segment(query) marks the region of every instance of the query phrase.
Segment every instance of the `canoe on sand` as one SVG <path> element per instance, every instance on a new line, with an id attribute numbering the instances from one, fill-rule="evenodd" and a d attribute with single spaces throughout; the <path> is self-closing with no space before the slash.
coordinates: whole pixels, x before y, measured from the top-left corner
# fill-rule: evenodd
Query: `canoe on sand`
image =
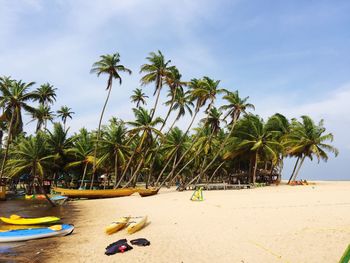
<path id="1" fill-rule="evenodd" d="M 50 224 L 55 223 L 60 220 L 60 218 L 52 216 L 43 217 L 35 218 L 23 218 L 17 215 L 11 215 L 10 218 L 2 217 L 0 217 L 0 220 L 4 222 L 4 223 L 16 225 L 27 225 L 46 224 Z"/>
<path id="2" fill-rule="evenodd" d="M 72 233 L 74 229 L 74 226 L 65 224 L 61 224 L 63 225 L 56 225 L 49 227 L 36 228 L 28 229 L 22 229 L 14 230 L 0 231 L 0 243 L 3 242 L 10 242 L 23 241 L 42 238 L 57 236 L 64 236 Z"/>
<path id="3" fill-rule="evenodd" d="M 138 231 L 144 227 L 147 221 L 147 216 L 144 216 L 140 217 L 136 217 L 132 218 L 132 220 L 129 224 L 127 228 L 127 232 L 130 234 L 134 233 L 134 232 Z"/>
<path id="4" fill-rule="evenodd" d="M 110 235 L 120 230 L 125 227 L 128 222 L 130 217 L 121 217 L 115 221 L 105 228 L 105 232 Z"/>
<path id="5" fill-rule="evenodd" d="M 128 196 L 134 193 L 136 189 L 126 188 L 115 189 L 99 190 L 87 190 L 69 189 L 54 187 L 56 188 L 53 188 L 54 191 L 59 193 L 64 196 L 66 196 L 70 198 L 86 198 L 91 199 L 100 198 L 104 198 L 119 197 Z"/>
<path id="6" fill-rule="evenodd" d="M 139 193 L 139 194 L 141 197 L 145 197 L 155 195 L 158 193 L 159 189 L 155 188 L 143 189 L 139 188 L 135 190 Z"/>

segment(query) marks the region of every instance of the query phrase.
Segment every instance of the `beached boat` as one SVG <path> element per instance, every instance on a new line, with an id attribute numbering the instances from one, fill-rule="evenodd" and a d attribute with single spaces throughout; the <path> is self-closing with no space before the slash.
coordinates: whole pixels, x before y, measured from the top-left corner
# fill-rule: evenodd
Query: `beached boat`
<path id="1" fill-rule="evenodd" d="M 4 231 L 0 231 L 0 243 L 3 242 L 12 242 L 23 241 L 42 238 L 57 236 L 63 236 L 68 235 L 72 233 L 74 229 L 74 226 L 65 224 L 61 224 L 63 225 L 56 225 L 49 227 L 38 228 L 24 229 L 10 230 Z"/>
<path id="2" fill-rule="evenodd" d="M 68 197 L 60 195 L 53 195 L 55 196 L 51 196 L 50 199 L 55 205 L 63 205 L 68 199 Z"/>
<path id="3" fill-rule="evenodd" d="M 139 194 L 141 197 L 145 197 L 155 195 L 158 193 L 159 189 L 154 188 L 144 189 L 139 188 L 135 190 L 139 193 Z"/>
<path id="4" fill-rule="evenodd" d="M 0 217 L 0 220 L 4 222 L 4 223 L 16 225 L 27 225 L 46 224 L 50 224 L 55 223 L 60 220 L 60 218 L 52 216 L 43 217 L 35 218 L 24 218 L 20 216 L 16 215 L 11 215 L 10 218 L 2 217 Z"/>
<path id="5" fill-rule="evenodd" d="M 136 233 L 134 232 L 138 231 L 143 228 L 146 224 L 147 220 L 147 216 L 143 216 L 139 217 L 133 217 L 131 222 L 130 220 L 128 227 L 127 226 L 127 231 L 129 234 Z"/>
<path id="6" fill-rule="evenodd" d="M 89 199 L 104 198 L 119 197 L 128 196 L 134 193 L 136 189 L 126 188 L 115 189 L 99 190 L 87 190 L 69 189 L 54 187 L 53 189 L 54 191 L 70 198 L 87 198 Z"/>
<path id="7" fill-rule="evenodd" d="M 120 230 L 126 226 L 128 222 L 130 217 L 122 217 L 118 219 L 105 228 L 105 232 L 110 235 Z"/>
<path id="8" fill-rule="evenodd" d="M 52 202 L 56 205 L 62 205 L 67 201 L 68 197 L 60 195 L 48 195 L 48 196 Z M 28 200 L 46 200 L 46 199 L 45 195 L 41 194 L 36 194 L 32 195 L 25 195 L 25 199 Z"/>

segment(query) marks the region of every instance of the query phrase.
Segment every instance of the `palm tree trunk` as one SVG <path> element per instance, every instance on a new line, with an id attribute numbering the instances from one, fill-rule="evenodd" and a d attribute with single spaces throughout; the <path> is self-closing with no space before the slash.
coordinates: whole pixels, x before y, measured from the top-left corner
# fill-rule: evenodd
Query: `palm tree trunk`
<path id="1" fill-rule="evenodd" d="M 298 168 L 295 173 L 294 177 L 293 177 L 292 181 L 295 181 L 297 177 L 301 167 L 306 157 L 306 156 L 305 154 L 302 158 Z"/>
<path id="2" fill-rule="evenodd" d="M 115 186 L 117 183 L 117 179 L 118 181 L 117 177 L 118 179 L 118 153 L 116 153 L 115 156 Z"/>
<path id="3" fill-rule="evenodd" d="M 32 174 L 34 178 L 33 180 L 35 181 L 36 180 L 40 189 L 40 190 L 44 195 L 47 200 L 51 205 L 53 207 L 55 207 L 56 206 L 48 196 L 45 191 L 42 185 L 43 183 L 36 174 L 36 167 L 34 163 L 34 166 L 32 170 Z"/>
<path id="4" fill-rule="evenodd" d="M 155 185 L 157 185 L 162 176 L 165 171 L 167 167 L 171 161 L 178 148 L 175 148 L 174 152 L 171 154 L 170 155 L 167 162 L 164 166 L 157 178 L 155 182 Z"/>
<path id="5" fill-rule="evenodd" d="M 216 160 L 219 155 L 226 145 L 226 144 L 232 133 L 236 123 L 236 121 L 235 119 L 232 125 L 231 129 L 229 133 L 224 140 L 222 144 L 221 144 L 219 149 L 211 161 L 205 168 L 203 171 L 204 174 Z"/>
<path id="6" fill-rule="evenodd" d="M 144 140 L 141 140 L 141 144 L 137 146 L 136 147 L 133 152 L 129 159 L 129 160 L 126 167 L 125 168 L 122 174 L 120 179 L 115 187 L 116 188 L 118 188 L 120 184 L 121 183 L 123 178 L 124 178 L 126 173 L 129 168 L 132 161 L 136 153 L 137 149 L 142 147 Z M 131 178 L 133 175 L 133 173 L 131 173 Z M 144 134 L 140 137 L 142 138 L 144 135 Z"/>
<path id="7" fill-rule="evenodd" d="M 152 121 L 155 114 L 156 109 L 158 104 L 159 99 L 162 86 L 162 80 L 160 80 L 157 88 L 158 89 L 157 94 L 156 100 L 153 108 L 151 114 L 151 121 Z"/>
<path id="8" fill-rule="evenodd" d="M 3 161 L 1 166 L 0 175 L 0 185 L 1 183 L 1 179 L 2 179 L 5 166 L 8 156 L 9 147 L 11 143 L 12 139 L 12 132 L 14 116 L 14 109 L 13 109 L 10 121 L 10 125 L 9 126 L 7 142 L 4 156 Z"/>
<path id="9" fill-rule="evenodd" d="M 289 185 L 293 177 L 297 166 L 300 159 L 300 157 L 298 157 L 296 162 L 294 166 L 294 168 L 290 177 L 288 181 L 288 183 Z"/>
<path id="10" fill-rule="evenodd" d="M 138 173 L 140 170 L 144 160 L 144 158 L 142 158 L 139 163 L 135 171 L 132 175 L 129 180 L 123 188 L 125 188 L 136 178 L 137 178 Z"/>
<path id="11" fill-rule="evenodd" d="M 161 183 L 158 188 L 159 190 L 169 178 L 172 173 L 170 172 L 167 176 Z M 177 155 L 175 155 L 174 162 L 173 161 L 172 172 L 174 168 L 176 163 L 177 157 Z M 158 183 L 157 181 L 156 184 Z M 171 161 L 171 158 L 170 159 Z"/>
<path id="12" fill-rule="evenodd" d="M 82 180 L 79 188 L 82 188 L 84 183 L 85 178 L 87 170 L 88 162 L 85 163 L 85 164 Z"/>
<path id="13" fill-rule="evenodd" d="M 254 167 L 252 179 L 252 183 L 255 184 L 256 179 L 256 175 L 258 160 L 258 151 L 256 151 L 254 163 Z"/>
<path id="14" fill-rule="evenodd" d="M 224 160 L 222 163 L 221 161 L 221 163 L 215 170 L 210 178 L 209 177 L 208 183 L 211 182 L 212 178 L 213 179 L 217 172 L 225 162 Z"/>
<path id="15" fill-rule="evenodd" d="M 102 111 L 100 116 L 98 129 L 94 152 L 93 168 L 92 177 L 90 188 L 91 190 L 93 186 L 96 169 L 96 161 L 98 145 L 99 141 L 101 126 L 102 121 L 105 110 L 111 93 L 112 87 L 112 82 L 113 80 L 112 75 L 110 75 L 108 81 L 107 90 L 108 88 L 108 94 L 105 101 Z"/>

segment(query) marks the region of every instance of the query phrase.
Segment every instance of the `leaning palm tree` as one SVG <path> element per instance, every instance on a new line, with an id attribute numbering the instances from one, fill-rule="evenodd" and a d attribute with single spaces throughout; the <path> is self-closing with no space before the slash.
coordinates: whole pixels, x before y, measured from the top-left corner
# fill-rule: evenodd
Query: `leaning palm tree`
<path id="1" fill-rule="evenodd" d="M 38 99 L 39 103 L 45 106 L 49 106 L 49 104 L 52 104 L 55 100 L 56 102 L 56 92 L 55 92 L 57 89 L 53 87 L 54 86 L 48 83 L 46 83 L 42 85 L 34 91 L 38 96 Z"/>
<path id="2" fill-rule="evenodd" d="M 169 131 L 173 128 L 176 122 L 182 117 L 186 115 L 186 110 L 192 117 L 192 109 L 194 105 L 189 94 L 185 92 L 180 88 L 178 88 L 175 93 L 175 94 L 174 98 L 172 93 L 171 95 L 171 99 L 165 103 L 168 106 L 172 104 L 173 104 L 172 109 L 172 111 L 177 111 L 177 115 L 169 129 Z"/>
<path id="3" fill-rule="evenodd" d="M 39 104 L 38 108 L 36 108 L 32 114 L 31 113 L 33 120 L 37 120 L 36 133 L 41 129 L 43 125 L 46 130 L 47 126 L 47 123 L 48 121 L 52 121 L 54 117 L 54 115 L 49 106 L 45 106 L 44 104 Z"/>
<path id="4" fill-rule="evenodd" d="M 227 115 L 223 118 L 225 119 L 229 116 L 231 117 L 231 121 L 230 124 L 236 123 L 239 118 L 241 113 L 245 113 L 247 109 L 250 109 L 255 110 L 255 108 L 253 104 L 249 103 L 247 103 L 248 98 L 250 97 L 240 98 L 238 90 L 234 92 L 226 91 L 226 93 L 223 97 L 223 99 L 227 101 L 228 103 L 220 107 L 220 109 L 225 110 L 227 110 Z"/>
<path id="5" fill-rule="evenodd" d="M 158 50 L 158 53 L 151 52 L 148 57 L 145 58 L 149 61 L 149 64 L 145 64 L 141 66 L 140 73 L 145 73 L 145 74 L 141 79 L 141 84 L 144 85 L 151 84 L 149 83 L 155 82 L 155 87 L 154 94 L 152 95 L 156 95 L 156 100 L 153 108 L 151 112 L 151 119 L 153 119 L 158 103 L 159 98 L 160 94 L 163 84 L 163 82 L 166 76 L 169 75 L 169 66 L 168 66 L 171 61 L 170 60 L 166 61 L 163 54 Z"/>
<path id="6" fill-rule="evenodd" d="M 124 178 L 126 173 L 129 169 L 131 163 L 136 153 L 141 153 L 144 149 L 144 151 L 148 151 L 143 147 L 152 145 L 154 138 L 154 134 L 159 137 L 162 137 L 162 133 L 157 129 L 156 130 L 155 126 L 164 122 L 159 116 L 153 120 L 151 114 L 144 108 L 141 107 L 137 109 L 133 109 L 135 116 L 136 120 L 127 123 L 133 127 L 129 132 L 132 136 L 138 135 L 140 136 L 140 140 L 138 144 L 135 148 L 126 166 L 120 179 L 115 187 L 119 187 L 120 184 Z M 136 176 L 138 171 L 141 167 L 137 169 L 131 177 L 132 178 Z"/>
<path id="7" fill-rule="evenodd" d="M 11 143 L 12 139 L 22 131 L 23 127 L 22 114 L 22 110 L 32 113 L 36 110 L 27 103 L 39 98 L 36 93 L 30 91 L 31 86 L 35 84 L 34 82 L 26 83 L 19 81 L 12 80 L 8 78 L 0 78 L 0 107 L 2 107 L 4 111 L 3 115 L 6 119 L 8 123 L 8 133 L 6 146 L 0 172 L 0 180 L 1 180 L 8 155 L 8 150 Z"/>
<path id="8" fill-rule="evenodd" d="M 232 134 L 234 128 L 237 121 L 242 113 L 247 114 L 246 110 L 249 109 L 255 109 L 254 105 L 247 103 L 247 101 L 249 97 L 241 98 L 240 99 L 239 93 L 238 91 L 232 92 L 226 90 L 226 95 L 222 98 L 228 102 L 229 103 L 224 105 L 219 109 L 229 110 L 224 118 L 224 120 L 229 116 L 231 117 L 231 121 L 230 123 L 231 127 L 226 137 L 225 137 L 216 153 L 207 166 L 202 170 L 202 174 L 198 175 L 200 177 L 211 167 L 222 152 L 226 146 L 229 139 Z M 216 115 L 218 115 L 217 112 Z M 215 117 L 214 120 L 215 122 Z"/>
<path id="9" fill-rule="evenodd" d="M 24 138 L 20 139 L 19 143 L 16 145 L 11 153 L 14 157 L 9 160 L 7 170 L 8 168 L 8 174 L 12 177 L 19 176 L 24 173 L 28 173 L 32 176 L 33 184 L 37 183 L 40 188 L 42 192 L 50 203 L 54 206 L 54 205 L 43 189 L 42 182 L 51 164 L 52 157 L 50 155 L 46 146 L 47 146 L 44 135 L 39 133 L 35 136 L 31 136 L 28 138 Z"/>
<path id="10" fill-rule="evenodd" d="M 323 125 L 323 121 L 322 119 L 317 126 L 310 117 L 305 115 L 301 116 L 302 122 L 296 120 L 292 120 L 291 129 L 290 133 L 287 134 L 283 140 L 283 144 L 286 148 L 286 153 L 293 156 L 293 155 L 298 157 L 297 161 L 301 159 L 300 163 L 294 174 L 289 181 L 295 181 L 297 177 L 301 167 L 306 157 L 310 158 L 310 160 L 313 160 L 313 156 L 317 158 L 319 163 L 320 160 L 327 161 L 328 157 L 326 151 L 331 152 L 336 156 L 340 153 L 336 148 L 331 145 L 324 143 L 327 141 L 333 141 L 333 135 L 330 133 L 324 134 L 326 130 Z"/>
<path id="11" fill-rule="evenodd" d="M 184 138 L 187 135 L 195 119 L 201 108 L 201 107 L 205 106 L 208 101 L 210 101 L 205 111 L 208 114 L 214 103 L 217 94 L 225 91 L 219 87 L 220 80 L 214 80 L 206 76 L 201 79 L 193 79 L 189 82 L 188 86 L 190 87 L 189 91 L 192 101 L 196 101 L 195 112 L 189 125 L 187 129 L 184 134 Z M 173 174 L 175 170 L 185 157 L 192 148 L 196 141 L 197 137 L 195 137 L 192 142 L 191 146 L 186 150 L 173 167 L 173 170 L 169 173 Z M 166 165 L 160 173 L 156 181 L 157 182 L 159 181 L 165 171 Z"/>
<path id="12" fill-rule="evenodd" d="M 108 76 L 107 86 L 106 90 L 108 90 L 108 94 L 105 101 L 100 117 L 99 122 L 95 147 L 94 154 L 93 175 L 95 174 L 96 166 L 96 157 L 98 146 L 102 121 L 103 117 L 110 95 L 112 88 L 113 80 L 115 79 L 119 80 L 119 84 L 121 84 L 122 80 L 119 72 L 125 72 L 131 74 L 131 70 L 122 65 L 119 64 L 120 60 L 120 56 L 119 53 L 115 53 L 111 55 L 108 54 L 100 56 L 101 59 L 93 64 L 91 71 L 91 73 L 96 73 L 98 77 L 102 74 L 107 74 Z M 94 176 L 92 178 L 91 189 L 93 185 Z"/>
<path id="13" fill-rule="evenodd" d="M 168 96 L 171 99 L 164 104 L 170 107 L 169 108 L 168 111 L 164 120 L 164 122 L 160 129 L 162 131 L 170 115 L 173 110 L 173 107 L 176 100 L 176 96 L 177 92 L 183 93 L 183 88 L 187 86 L 188 84 L 189 83 L 181 80 L 182 76 L 179 71 L 175 66 L 169 67 L 169 71 L 165 78 L 165 81 L 169 88 Z"/>
<path id="14" fill-rule="evenodd" d="M 66 129 L 66 124 L 67 118 L 73 119 L 72 118 L 72 114 L 76 114 L 70 110 L 72 109 L 66 106 L 60 106 L 62 107 L 58 110 L 57 111 L 57 117 L 60 117 L 64 125 L 64 129 Z"/>
<path id="15" fill-rule="evenodd" d="M 146 105 L 147 104 L 145 99 L 149 97 L 144 94 L 146 93 L 143 93 L 142 89 L 138 88 L 137 88 L 133 91 L 133 95 L 130 97 L 131 101 L 131 102 L 136 103 L 136 107 L 139 108 L 140 103 L 144 105 Z"/>

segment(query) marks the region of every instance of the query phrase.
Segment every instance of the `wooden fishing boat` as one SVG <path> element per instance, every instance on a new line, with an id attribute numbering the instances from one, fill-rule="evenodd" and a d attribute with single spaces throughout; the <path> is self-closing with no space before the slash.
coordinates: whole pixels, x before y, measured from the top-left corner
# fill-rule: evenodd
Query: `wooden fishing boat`
<path id="1" fill-rule="evenodd" d="M 53 189 L 54 191 L 70 198 L 86 198 L 90 199 L 103 198 L 107 198 L 118 197 L 129 196 L 135 192 L 135 189 L 129 188 L 112 189 L 100 190 L 87 190 L 69 189 L 54 187 Z"/>
<path id="2" fill-rule="evenodd" d="M 141 197 L 145 197 L 155 195 L 158 193 L 159 189 L 157 188 L 151 188 L 147 189 L 143 188 L 139 188 L 135 189 L 139 194 Z"/>

